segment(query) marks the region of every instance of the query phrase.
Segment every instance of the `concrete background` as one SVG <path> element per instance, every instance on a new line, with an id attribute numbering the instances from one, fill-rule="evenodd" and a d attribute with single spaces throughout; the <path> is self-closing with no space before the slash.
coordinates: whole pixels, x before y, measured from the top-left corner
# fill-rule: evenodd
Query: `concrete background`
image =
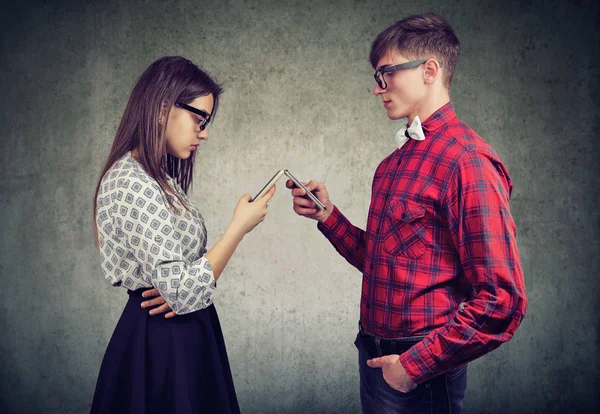
<path id="1" fill-rule="evenodd" d="M 111 288 L 102 276 L 92 230 L 92 194 L 134 81 L 153 60 L 164 55 L 183 55 L 198 63 L 225 85 L 221 111 L 210 131 L 210 140 L 201 147 L 192 198 L 206 217 L 210 248 L 228 224 L 237 200 L 244 192 L 254 193 L 279 168 L 287 167 L 302 179 L 316 178 L 327 183 L 332 199 L 354 224 L 365 227 L 373 172 L 381 159 L 393 150 L 393 136 L 403 122 L 389 122 L 379 100 L 370 93 L 374 84 L 368 58 L 370 43 L 379 32 L 402 17 L 431 10 L 443 14 L 452 24 L 464 47 L 451 93 L 459 116 L 494 146 L 508 166 L 515 184 L 512 202 L 530 302 L 528 314 L 512 341 L 470 365 L 466 409 L 472 413 L 538 413 L 583 412 L 598 404 L 599 202 L 599 55 L 599 12 L 593 1 L 452 1 L 304 1 L 288 2 L 198 1 L 68 2 L 3 2 L 1 16 L 0 99 L 1 151 L 0 250 L 0 413 L 81 413 L 88 412 L 101 359 L 127 297 L 124 290 Z M 359 311 L 360 273 L 347 264 L 318 232 L 314 222 L 297 217 L 291 210 L 291 198 L 281 183 L 265 222 L 243 241 L 220 281 L 217 303 L 241 407 L 244 413 L 359 412 L 357 356 L 353 343 Z"/>

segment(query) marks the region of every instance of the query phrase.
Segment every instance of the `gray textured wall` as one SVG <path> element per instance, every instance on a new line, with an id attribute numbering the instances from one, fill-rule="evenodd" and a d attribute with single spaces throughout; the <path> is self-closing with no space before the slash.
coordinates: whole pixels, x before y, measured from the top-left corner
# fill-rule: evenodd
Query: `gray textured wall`
<path id="1" fill-rule="evenodd" d="M 200 152 L 192 197 L 207 219 L 210 247 L 226 227 L 239 195 L 256 192 L 274 171 L 285 166 L 304 179 L 322 179 L 328 186 L 333 200 L 356 225 L 365 226 L 373 172 L 380 160 L 393 150 L 393 136 L 401 123 L 388 121 L 379 100 L 370 93 L 374 85 L 368 57 L 370 43 L 379 31 L 406 15 L 432 10 L 448 17 L 464 46 L 452 93 L 459 116 L 495 147 L 511 171 L 515 186 L 512 202 L 530 302 L 529 312 L 512 342 L 471 364 L 466 409 L 473 413 L 533 412 L 537 413 L 580 412 L 599 402 L 598 335 L 599 217 L 598 75 L 599 13 L 591 1 L 562 2 L 392 1 L 355 1 L 244 2 L 240 1 L 120 2 L 4 2 L 1 15 L 0 110 L 1 139 L 0 298 L 0 412 L 82 413 L 89 409 L 101 358 L 126 299 L 124 290 L 111 288 L 102 278 L 91 225 L 93 190 L 130 91 L 138 75 L 157 57 L 180 53 L 211 72 L 226 87 L 220 114 Z M 248 413 L 359 412 L 357 357 L 353 342 L 359 310 L 360 274 L 337 255 L 311 222 L 294 215 L 289 195 L 280 184 L 266 221 L 245 239 L 222 276 L 217 302 L 242 411 Z"/>

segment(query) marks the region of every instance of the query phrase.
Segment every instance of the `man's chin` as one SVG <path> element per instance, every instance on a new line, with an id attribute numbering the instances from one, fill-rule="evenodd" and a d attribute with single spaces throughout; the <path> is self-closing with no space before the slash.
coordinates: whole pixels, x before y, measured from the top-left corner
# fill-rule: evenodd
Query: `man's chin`
<path id="1" fill-rule="evenodd" d="M 408 115 L 396 110 L 397 111 L 392 110 L 388 110 L 387 113 L 388 118 L 391 120 L 398 120 L 409 117 L 408 116 Z"/>

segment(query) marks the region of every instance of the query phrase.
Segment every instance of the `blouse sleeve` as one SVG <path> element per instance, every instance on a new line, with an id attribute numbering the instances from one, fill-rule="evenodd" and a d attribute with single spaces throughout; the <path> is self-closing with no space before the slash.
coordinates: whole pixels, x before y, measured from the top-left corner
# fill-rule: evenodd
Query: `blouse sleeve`
<path id="1" fill-rule="evenodd" d="M 203 255 L 189 264 L 184 260 L 184 252 L 190 239 L 197 238 L 200 229 L 192 224 L 176 219 L 159 185 L 155 181 L 131 176 L 109 179 L 101 188 L 107 190 L 99 192 L 97 221 L 101 254 L 101 265 L 106 278 L 113 284 L 119 284 L 123 279 L 126 286 L 133 283 L 133 278 L 126 278 L 127 274 L 134 274 L 158 289 L 161 295 L 176 314 L 186 314 L 209 306 L 212 302 L 216 284 L 211 265 Z M 185 214 L 191 219 L 190 213 L 183 210 Z M 177 230 L 175 226 L 175 222 L 179 222 Z"/>

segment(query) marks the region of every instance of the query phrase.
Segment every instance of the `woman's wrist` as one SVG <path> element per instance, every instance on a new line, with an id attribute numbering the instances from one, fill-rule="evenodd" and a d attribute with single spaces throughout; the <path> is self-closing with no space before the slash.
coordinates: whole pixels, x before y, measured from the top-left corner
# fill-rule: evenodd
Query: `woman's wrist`
<path id="1" fill-rule="evenodd" d="M 226 230 L 225 233 L 235 238 L 237 238 L 241 241 L 245 235 L 246 233 L 241 225 L 233 219 L 232 220 Z"/>

